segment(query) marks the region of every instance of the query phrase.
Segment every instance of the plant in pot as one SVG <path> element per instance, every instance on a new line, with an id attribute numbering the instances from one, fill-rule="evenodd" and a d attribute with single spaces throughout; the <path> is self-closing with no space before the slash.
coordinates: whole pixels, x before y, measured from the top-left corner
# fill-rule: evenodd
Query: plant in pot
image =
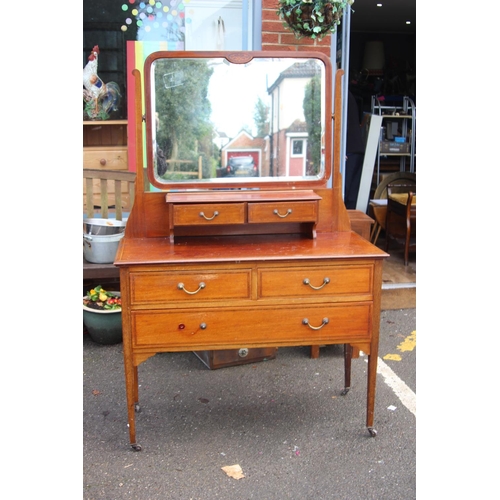
<path id="1" fill-rule="evenodd" d="M 83 298 L 83 322 L 92 340 L 101 344 L 115 344 L 122 341 L 122 312 L 120 292 L 112 292 L 104 290 L 100 284 L 88 292 Z"/>
<path id="2" fill-rule="evenodd" d="M 338 26 L 344 10 L 347 5 L 352 5 L 355 0 L 279 0 L 277 13 L 279 17 L 285 21 L 284 25 L 290 27 L 297 38 L 307 37 L 320 40 L 325 36 L 329 34 L 335 33 Z"/>

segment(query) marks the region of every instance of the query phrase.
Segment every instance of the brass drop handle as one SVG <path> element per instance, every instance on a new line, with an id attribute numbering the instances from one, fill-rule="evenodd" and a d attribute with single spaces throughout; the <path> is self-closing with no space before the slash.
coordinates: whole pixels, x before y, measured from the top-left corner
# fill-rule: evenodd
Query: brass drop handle
<path id="1" fill-rule="evenodd" d="M 279 213 L 278 209 L 276 209 L 272 212 L 276 215 L 281 218 L 285 218 L 292 213 L 292 209 L 288 209 L 286 213 L 286 214 L 283 215 Z"/>
<path id="2" fill-rule="evenodd" d="M 330 279 L 327 277 L 326 276 L 323 280 L 323 284 L 317 287 L 312 285 L 311 284 L 309 279 L 307 278 L 306 277 L 303 281 L 303 284 L 310 286 L 312 289 L 316 290 L 320 290 L 330 282 Z"/>
<path id="3" fill-rule="evenodd" d="M 306 325 L 310 328 L 314 330 L 319 330 L 329 323 L 329 319 L 327 318 L 323 318 L 322 323 L 321 325 L 316 327 L 311 325 L 309 322 L 310 321 L 306 318 L 305 317 L 302 321 L 302 324 Z"/>
<path id="4" fill-rule="evenodd" d="M 203 282 L 200 282 L 198 289 L 194 291 L 190 291 L 186 290 L 183 283 L 181 281 L 179 284 L 178 282 L 177 288 L 184 291 L 184 292 L 188 294 L 193 295 L 199 292 L 200 290 L 205 288 L 206 286 L 207 285 Z"/>
<path id="5" fill-rule="evenodd" d="M 214 211 L 214 213 L 212 217 L 208 217 L 205 215 L 203 211 L 199 213 L 200 217 L 204 218 L 204 219 L 209 221 L 214 219 L 215 217 L 219 215 L 219 213 L 218 211 Z"/>
<path id="6" fill-rule="evenodd" d="M 207 324 L 206 323 L 202 323 L 198 326 L 200 327 L 195 331 L 193 331 L 192 330 L 191 335 L 193 335 L 197 334 L 199 330 L 205 330 L 207 328 Z"/>
<path id="7" fill-rule="evenodd" d="M 199 327 L 199 329 L 204 330 L 207 328 L 207 324 L 205 323 L 201 323 Z M 180 330 L 184 330 L 186 328 L 185 324 L 182 323 L 178 325 L 178 329 Z M 198 330 L 191 332 L 191 336 L 192 335 L 196 334 Z"/>

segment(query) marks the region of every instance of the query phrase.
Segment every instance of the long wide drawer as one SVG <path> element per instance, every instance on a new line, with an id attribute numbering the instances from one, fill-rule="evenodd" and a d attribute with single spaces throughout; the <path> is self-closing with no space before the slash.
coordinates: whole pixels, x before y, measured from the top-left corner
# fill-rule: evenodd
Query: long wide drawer
<path id="1" fill-rule="evenodd" d="M 369 341 L 371 333 L 371 320 L 372 302 L 337 305 L 318 305 L 306 307 L 285 307 L 245 308 L 178 309 L 167 312 L 147 310 L 131 312 L 133 344 L 137 348 L 154 346 L 177 349 L 187 347 L 207 349 L 243 345 L 308 345 L 351 342 L 358 337 L 360 341 Z"/>
<path id="2" fill-rule="evenodd" d="M 251 291 L 251 269 L 241 269 L 232 271 L 228 270 L 194 271 L 184 271 L 136 273 L 132 272 L 130 276 L 131 305 L 172 302 L 194 302 L 214 300 L 250 299 Z"/>
<path id="3" fill-rule="evenodd" d="M 259 269 L 259 297 L 263 298 L 272 297 L 305 297 L 354 295 L 359 294 L 364 295 L 373 293 L 372 287 L 373 281 L 373 268 L 369 265 L 348 265 L 342 266 L 301 267 L 282 269 Z"/>

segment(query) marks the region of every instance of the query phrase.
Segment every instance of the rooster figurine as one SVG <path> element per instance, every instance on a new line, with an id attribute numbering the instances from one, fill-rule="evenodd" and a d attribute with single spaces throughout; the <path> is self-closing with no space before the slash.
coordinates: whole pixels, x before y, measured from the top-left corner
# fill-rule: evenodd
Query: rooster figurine
<path id="1" fill-rule="evenodd" d="M 97 74 L 98 64 L 99 47 L 96 44 L 93 48 L 88 58 L 88 62 L 83 70 L 83 98 L 86 103 L 85 110 L 90 119 L 94 119 L 98 118 L 103 119 L 107 119 L 112 111 L 117 111 L 121 98 L 119 87 L 115 82 L 110 82 L 106 85 Z"/>

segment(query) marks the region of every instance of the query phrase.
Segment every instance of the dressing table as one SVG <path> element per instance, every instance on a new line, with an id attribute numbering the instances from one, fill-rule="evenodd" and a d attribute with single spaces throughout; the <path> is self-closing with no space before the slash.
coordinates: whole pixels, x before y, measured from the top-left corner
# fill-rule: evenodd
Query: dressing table
<path id="1" fill-rule="evenodd" d="M 165 352 L 344 344 L 344 395 L 350 388 L 351 359 L 362 351 L 368 356 L 366 426 L 371 436 L 375 436 L 374 413 L 379 332 L 382 265 L 387 254 L 352 231 L 342 198 L 340 170 L 340 112 L 332 117 L 333 100 L 337 111 L 341 109 L 342 70 L 335 72 L 335 98 L 332 94 L 332 67 L 329 59 L 317 52 L 155 52 L 147 58 L 142 72 L 134 70 L 137 149 L 137 189 L 135 202 L 114 261 L 120 272 L 124 361 L 130 444 L 135 451 L 142 450 L 136 439 L 136 413 L 139 409 L 138 366 L 156 353 Z M 227 175 L 229 157 L 249 156 L 259 175 Z M 214 137 L 240 113 L 242 120 L 231 141 L 214 147 Z M 245 101 L 258 104 L 259 113 L 244 116 Z M 144 175 L 152 187 L 149 191 L 139 188 L 144 185 Z M 142 110 L 142 84 L 146 103 Z"/>

